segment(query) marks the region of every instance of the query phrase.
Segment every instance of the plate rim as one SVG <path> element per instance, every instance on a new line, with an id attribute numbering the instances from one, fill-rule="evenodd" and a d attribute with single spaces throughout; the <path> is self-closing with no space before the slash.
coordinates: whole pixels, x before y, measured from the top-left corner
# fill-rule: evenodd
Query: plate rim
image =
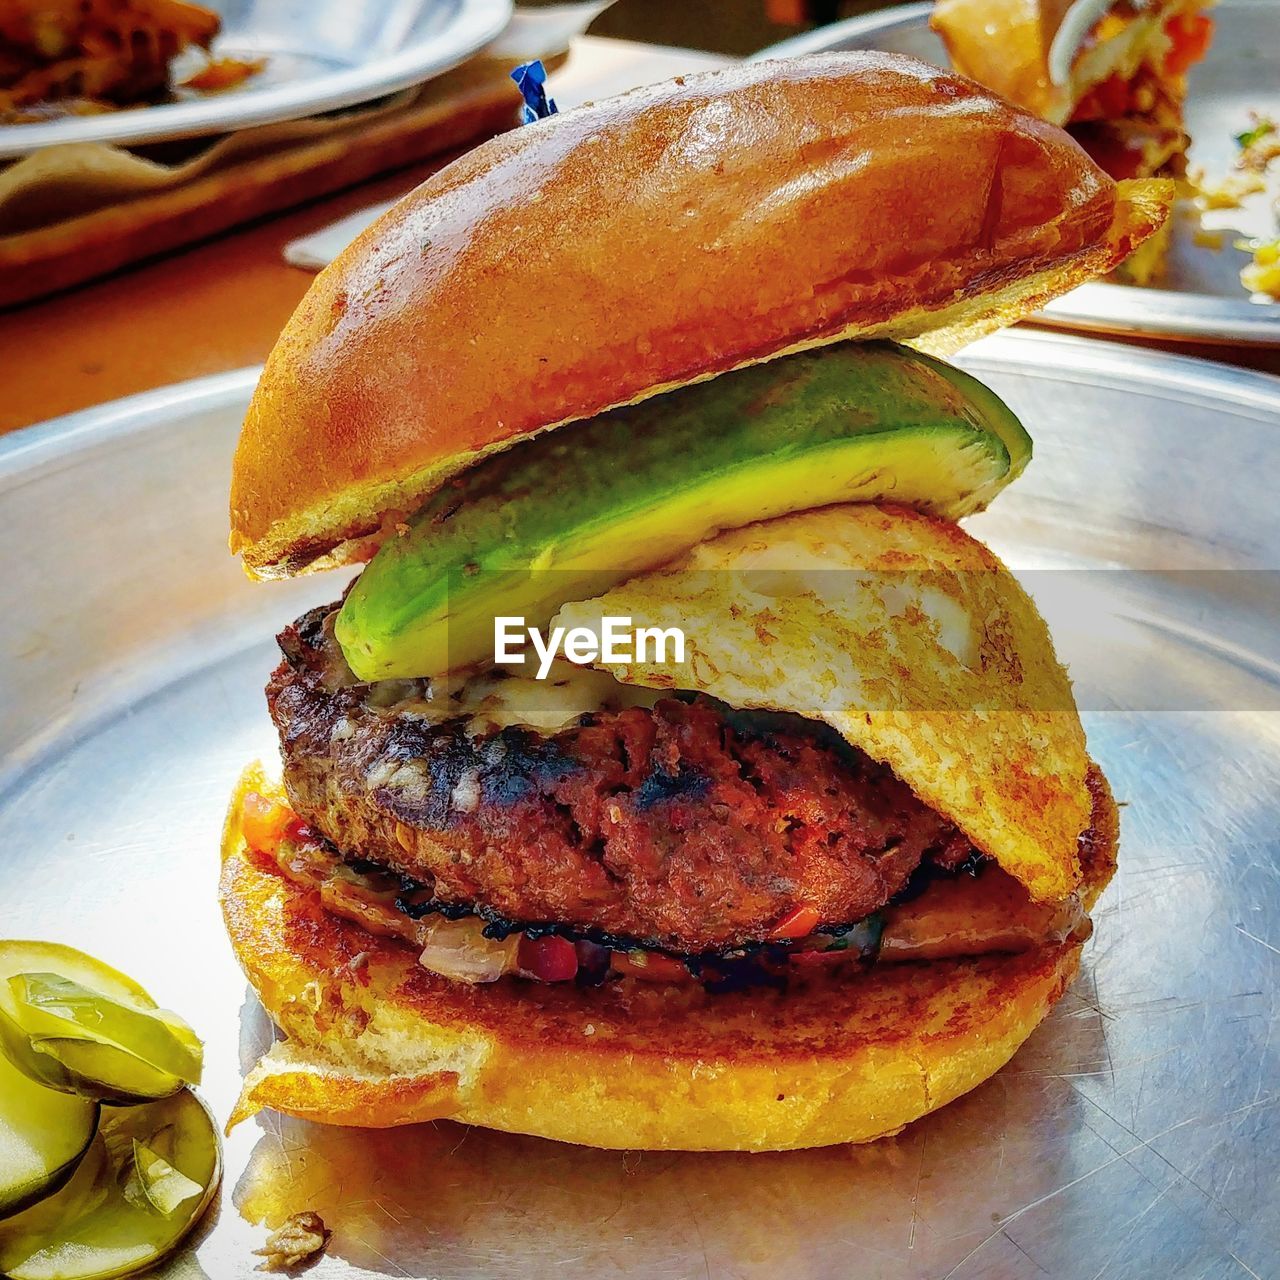
<path id="1" fill-rule="evenodd" d="M 1239 342 L 1263 347 L 1280 346 L 1280 304 L 1267 304 L 1184 291 L 1143 289 L 1139 287 L 1103 282 L 1089 282 L 1054 300 L 1035 318 L 1046 325 L 1106 334 L 1129 334 L 1217 343 Z M 925 25 L 934 6 L 932 0 L 924 0 L 853 17 L 773 44 L 751 56 L 753 62 L 846 49 L 847 42 L 872 40 L 885 33 Z M 1218 0 L 1217 8 L 1262 8 L 1266 0 Z"/>
<path id="2" fill-rule="evenodd" d="M 1227 403 L 1280 422 L 1280 376 L 1196 357 L 1136 347 L 1077 335 L 1029 329 L 999 331 L 959 351 L 957 356 L 1010 370 L 1068 371 L 1113 383 L 1138 384 L 1179 398 L 1190 394 Z M 263 366 L 254 365 L 161 386 L 32 424 L 0 436 L 0 490 L 39 468 L 126 436 L 165 426 L 177 415 L 222 408 L 249 397 Z"/>
<path id="3" fill-rule="evenodd" d="M 249 366 L 172 383 L 93 405 L 13 430 L 0 437 L 0 490 L 46 465 L 105 445 L 120 437 L 134 435 L 167 424 L 177 415 L 223 408 L 240 396 L 247 398 L 258 381 L 262 366 Z"/>
<path id="4" fill-rule="evenodd" d="M 514 0 L 453 0 L 454 16 L 442 31 L 372 62 L 241 94 L 207 96 L 196 100 L 139 107 L 99 115 L 23 124 L 0 125 L 0 160 L 21 158 L 43 148 L 80 143 L 137 144 L 231 132 L 248 127 L 292 120 L 361 104 L 405 89 L 454 68 L 501 33 L 514 15 Z"/>

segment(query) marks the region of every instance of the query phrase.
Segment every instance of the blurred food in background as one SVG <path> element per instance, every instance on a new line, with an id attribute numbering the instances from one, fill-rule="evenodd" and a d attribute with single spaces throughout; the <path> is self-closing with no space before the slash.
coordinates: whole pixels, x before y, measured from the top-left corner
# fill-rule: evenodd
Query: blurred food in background
<path id="1" fill-rule="evenodd" d="M 191 48 L 208 50 L 222 24 L 217 13 L 185 0 L 0 0 L 0 123 L 20 123 L 60 114 L 91 114 L 163 99 L 172 92 L 171 64 L 178 55 Z M 198 88 L 226 88 L 258 69 L 253 63 L 219 57 L 187 83 Z M 201 83 L 201 77 L 214 73 L 211 83 Z"/>
<path id="2" fill-rule="evenodd" d="M 519 97 L 507 73 L 516 61 L 542 57 L 553 70 L 566 60 L 569 44 L 600 10 L 599 0 L 545 6 L 513 17 L 509 0 L 461 0 L 456 4 L 314 0 L 300 7 L 273 0 L 211 0 L 208 7 L 172 0 L 0 0 L 0 308 L 31 301 L 247 222 L 427 159 L 512 126 Z"/>
<path id="3" fill-rule="evenodd" d="M 1252 112 L 1249 127 L 1235 137 L 1238 154 L 1231 172 L 1219 184 L 1209 184 L 1201 174 L 1191 174 L 1198 190 L 1197 202 L 1204 208 L 1238 207 L 1248 195 L 1267 192 L 1267 175 L 1280 156 L 1280 128 L 1275 119 L 1261 112 Z M 1241 284 L 1258 298 L 1280 301 L 1280 235 L 1237 241 L 1235 247 L 1251 254 L 1251 259 L 1240 272 Z M 1280 196 L 1271 204 L 1280 232 Z"/>
<path id="4" fill-rule="evenodd" d="M 932 19 L 956 69 L 1055 124 L 1063 125 L 1103 169 L 1116 178 L 1185 176 L 1188 139 L 1183 120 L 1187 70 L 1205 55 L 1213 33 L 1205 0 L 997 0 L 938 0 Z M 1157 274 L 1169 246 L 1170 222 L 1121 268 L 1123 279 L 1145 284 Z"/>

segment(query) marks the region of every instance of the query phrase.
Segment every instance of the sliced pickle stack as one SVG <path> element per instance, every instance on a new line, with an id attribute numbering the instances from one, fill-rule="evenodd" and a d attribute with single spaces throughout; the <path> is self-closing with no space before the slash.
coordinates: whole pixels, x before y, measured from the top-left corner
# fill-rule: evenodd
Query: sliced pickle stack
<path id="1" fill-rule="evenodd" d="M 212 1116 L 189 1088 L 200 1081 L 202 1042 L 180 1017 L 159 1007 L 144 989 L 123 974 L 72 948 L 50 943 L 0 941 L 0 1274 L 12 1280 L 105 1280 L 149 1268 L 171 1253 L 199 1220 L 216 1191 L 221 1175 L 221 1146 Z"/>

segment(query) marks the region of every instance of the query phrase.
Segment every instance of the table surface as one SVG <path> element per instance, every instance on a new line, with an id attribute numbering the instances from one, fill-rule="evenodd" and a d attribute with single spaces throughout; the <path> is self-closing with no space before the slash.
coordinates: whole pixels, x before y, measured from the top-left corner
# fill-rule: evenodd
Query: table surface
<path id="1" fill-rule="evenodd" d="M 47 300 L 0 313 L 0 433 L 157 386 L 261 362 L 313 277 L 311 273 L 283 262 L 284 244 L 364 207 L 402 195 L 452 157 L 446 154 L 374 181 Z M 725 61 L 711 54 L 586 36 L 575 42 L 568 64 L 555 76 L 554 93 L 563 106 Z M 1178 344 L 1169 349 L 1280 373 L 1280 352 Z"/>

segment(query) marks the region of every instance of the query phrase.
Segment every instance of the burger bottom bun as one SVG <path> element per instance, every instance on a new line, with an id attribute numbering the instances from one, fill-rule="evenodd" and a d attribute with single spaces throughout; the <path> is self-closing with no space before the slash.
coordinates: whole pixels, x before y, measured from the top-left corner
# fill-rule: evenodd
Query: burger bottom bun
<path id="1" fill-rule="evenodd" d="M 977 1086 L 1008 1061 L 1075 977 L 1082 943 L 960 961 L 883 965 L 775 990 L 709 995 L 699 986 L 624 982 L 597 988 L 505 981 L 480 987 L 445 980 L 421 968 L 412 949 L 328 913 L 316 893 L 296 885 L 245 846 L 240 809 L 246 791 L 274 792 L 256 766 L 241 777 L 224 830 L 221 901 L 233 949 L 264 1006 L 287 1035 L 249 1072 L 229 1127 L 265 1108 L 324 1123 L 384 1127 L 441 1118 L 603 1148 L 765 1151 L 867 1141 L 886 1136 Z M 1081 848 L 1090 900 L 1114 869 L 1117 811 L 1096 769 L 1094 823 Z"/>

